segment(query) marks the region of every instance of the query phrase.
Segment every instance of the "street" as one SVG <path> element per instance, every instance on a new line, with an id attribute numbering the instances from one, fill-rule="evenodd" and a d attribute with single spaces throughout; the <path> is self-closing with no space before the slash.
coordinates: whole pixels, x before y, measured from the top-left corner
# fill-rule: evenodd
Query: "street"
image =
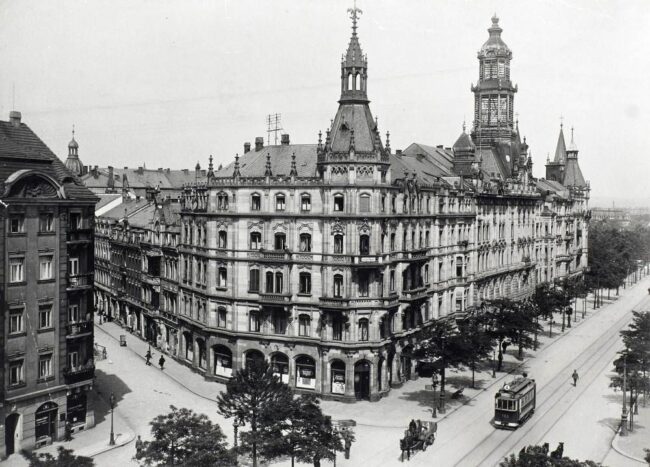
<path id="1" fill-rule="evenodd" d="M 506 455 L 530 444 L 550 443 L 553 450 L 559 441 L 565 442 L 565 455 L 574 458 L 595 460 L 611 466 L 640 465 L 614 452 L 610 446 L 620 415 L 620 396 L 608 388 L 608 375 L 615 353 L 621 348 L 619 332 L 629 321 L 632 307 L 646 296 L 650 280 L 646 278 L 620 296 L 618 300 L 597 310 L 588 310 L 588 318 L 577 322 L 558 339 L 539 336 L 542 348 L 517 371 L 525 370 L 537 383 L 537 413 L 516 431 L 497 430 L 490 424 L 493 414 L 493 397 L 498 387 L 512 378 L 500 373 L 495 381 L 485 372 L 477 374 L 477 382 L 486 386 L 464 405 L 456 404 L 439 423 L 436 442 L 425 451 L 413 454 L 409 464 L 453 466 L 497 465 Z M 168 357 L 165 372 L 154 366 L 146 366 L 143 357 L 148 346 L 135 336 L 127 335 L 128 347 L 120 347 L 116 337 L 124 331 L 113 323 L 96 326 L 96 342 L 107 347 L 108 359 L 97 363 L 97 387 L 105 398 L 113 390 L 117 399 L 117 432 L 123 431 L 122 422 L 135 434 L 147 439 L 150 435 L 149 423 L 155 416 L 166 412 L 171 404 L 204 413 L 221 426 L 230 444 L 232 440 L 232 424 L 217 414 L 214 398 L 225 386 L 207 380 Z M 399 440 L 411 418 L 430 419 L 429 403 L 416 396 L 429 381 L 423 378 L 409 382 L 377 403 L 346 404 L 324 401 L 323 410 L 335 419 L 352 418 L 358 421 L 350 460 L 337 457 L 337 466 L 371 465 L 376 466 L 399 465 Z M 135 450 L 132 442 L 125 446 L 95 456 L 97 466 L 138 465 L 131 459 Z M 97 436 L 103 432 L 108 440 L 108 418 L 104 415 L 96 428 L 80 436 Z M 575 368 L 580 375 L 577 387 L 573 387 L 570 375 Z M 506 361 L 517 362 L 508 354 Z M 277 465 L 289 465 L 288 461 L 281 461 Z M 159 354 L 155 348 L 154 363 Z"/>

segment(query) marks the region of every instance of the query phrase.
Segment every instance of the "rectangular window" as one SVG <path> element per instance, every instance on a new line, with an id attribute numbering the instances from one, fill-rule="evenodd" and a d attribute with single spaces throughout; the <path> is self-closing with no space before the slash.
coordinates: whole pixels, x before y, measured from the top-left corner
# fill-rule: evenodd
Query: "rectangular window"
<path id="1" fill-rule="evenodd" d="M 72 351 L 68 353 L 68 363 L 69 367 L 71 370 L 75 370 L 79 368 L 79 359 L 78 352 L 76 351 Z"/>
<path id="2" fill-rule="evenodd" d="M 10 313 L 10 317 L 9 330 L 10 334 L 20 333 L 24 332 L 24 317 L 23 319 L 24 312 L 23 308 L 20 310 L 12 310 Z"/>
<path id="3" fill-rule="evenodd" d="M 80 320 L 80 316 L 79 307 L 77 304 L 71 304 L 73 305 L 69 305 L 68 312 L 68 320 L 70 323 L 74 323 L 79 321 Z"/>
<path id="4" fill-rule="evenodd" d="M 340 318 L 335 318 L 332 323 L 332 339 L 336 341 L 340 341 L 342 340 L 343 330 L 343 320 Z"/>
<path id="5" fill-rule="evenodd" d="M 50 305 L 45 306 L 39 306 L 39 328 L 41 329 L 50 328 L 52 325 L 52 310 Z"/>
<path id="6" fill-rule="evenodd" d="M 301 315 L 299 318 L 299 335 L 304 337 L 308 337 L 310 334 L 310 319 L 309 317 L 305 315 Z"/>
<path id="7" fill-rule="evenodd" d="M 361 195 L 359 199 L 359 211 L 362 212 L 370 212 L 370 196 L 368 195 Z"/>
<path id="8" fill-rule="evenodd" d="M 44 213 L 39 216 L 39 232 L 54 232 L 54 215 L 51 213 Z"/>
<path id="9" fill-rule="evenodd" d="M 279 211 L 284 211 L 286 206 L 285 201 L 285 196 L 283 195 L 277 195 L 276 198 L 276 210 Z"/>
<path id="10" fill-rule="evenodd" d="M 287 326 L 287 320 L 285 312 L 276 310 L 274 311 L 272 316 L 273 326 L 274 333 L 279 334 L 285 334 Z"/>
<path id="11" fill-rule="evenodd" d="M 68 263 L 68 274 L 71 276 L 75 276 L 79 275 L 79 258 L 74 257 L 70 257 Z"/>
<path id="12" fill-rule="evenodd" d="M 24 216 L 22 215 L 12 215 L 9 222 L 10 224 L 10 233 L 14 233 L 15 234 L 20 233 L 24 233 L 25 232 L 24 225 Z"/>
<path id="13" fill-rule="evenodd" d="M 45 379 L 53 376 L 52 367 L 52 354 L 42 355 L 39 358 L 39 379 Z"/>
<path id="14" fill-rule="evenodd" d="M 42 280 L 53 279 L 53 255 L 44 255 L 39 257 L 40 270 L 39 279 Z"/>
<path id="15" fill-rule="evenodd" d="M 10 283 L 24 282 L 24 258 L 9 258 L 10 272 Z"/>
<path id="16" fill-rule="evenodd" d="M 301 210 L 304 211 L 310 211 L 311 209 L 311 200 L 309 195 L 302 195 L 301 198 Z"/>
<path id="17" fill-rule="evenodd" d="M 249 314 L 249 331 L 254 332 L 259 332 L 260 330 L 260 325 L 259 316 L 257 311 L 250 311 Z"/>
<path id="18" fill-rule="evenodd" d="M 10 363 L 9 368 L 9 381 L 10 385 L 19 385 L 24 383 L 24 360 L 16 361 Z"/>
<path id="19" fill-rule="evenodd" d="M 251 269 L 249 272 L 249 291 L 253 292 L 257 292 L 259 291 L 260 283 L 260 271 L 257 269 Z"/>
<path id="20" fill-rule="evenodd" d="M 226 309 L 220 308 L 218 311 L 217 316 L 218 320 L 217 325 L 220 328 L 226 328 L 227 322 L 227 313 Z"/>

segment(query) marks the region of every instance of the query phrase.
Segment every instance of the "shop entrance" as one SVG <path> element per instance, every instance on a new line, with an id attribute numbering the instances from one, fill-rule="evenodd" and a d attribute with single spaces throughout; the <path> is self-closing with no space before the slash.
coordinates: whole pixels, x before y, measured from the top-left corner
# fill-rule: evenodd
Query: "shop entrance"
<path id="1" fill-rule="evenodd" d="M 362 400 L 370 400 L 370 363 L 365 360 L 355 363 L 354 378 L 355 399 Z"/>

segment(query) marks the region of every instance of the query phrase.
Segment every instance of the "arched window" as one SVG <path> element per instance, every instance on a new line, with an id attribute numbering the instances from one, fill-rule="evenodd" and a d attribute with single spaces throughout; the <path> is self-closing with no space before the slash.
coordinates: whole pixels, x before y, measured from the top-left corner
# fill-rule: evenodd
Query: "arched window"
<path id="1" fill-rule="evenodd" d="M 429 266 L 430 265 L 426 264 L 424 266 L 424 283 L 427 284 L 429 283 Z"/>
<path id="2" fill-rule="evenodd" d="M 288 357 L 284 354 L 280 353 L 275 353 L 271 358 L 271 366 L 273 375 L 278 377 L 283 383 L 288 384 L 289 382 L 289 361 Z"/>
<path id="3" fill-rule="evenodd" d="M 366 193 L 359 195 L 359 212 L 370 212 L 370 195 Z"/>
<path id="4" fill-rule="evenodd" d="M 342 234 L 335 234 L 334 237 L 334 253 L 337 254 L 342 254 L 344 251 L 344 238 Z"/>
<path id="5" fill-rule="evenodd" d="M 307 272 L 301 272 L 299 275 L 299 293 L 304 294 L 311 294 L 311 274 Z"/>
<path id="6" fill-rule="evenodd" d="M 334 278 L 333 285 L 333 293 L 334 297 L 338 298 L 342 298 L 344 290 L 343 285 L 343 276 L 340 274 L 335 274 L 333 280 Z"/>
<path id="7" fill-rule="evenodd" d="M 196 343 L 198 351 L 198 366 L 203 369 L 205 369 L 207 365 L 207 355 L 205 341 L 202 339 L 196 339 Z"/>
<path id="8" fill-rule="evenodd" d="M 301 314 L 299 317 L 299 335 L 305 337 L 309 337 L 310 335 L 311 324 L 311 320 L 310 316 L 305 314 Z"/>
<path id="9" fill-rule="evenodd" d="M 261 233 L 259 232 L 251 232 L 250 235 L 250 248 L 253 250 L 257 250 L 261 248 Z"/>
<path id="10" fill-rule="evenodd" d="M 358 73 L 356 73 L 354 77 L 354 90 L 361 90 L 360 81 L 360 74 Z"/>
<path id="11" fill-rule="evenodd" d="M 219 307 L 217 313 L 217 327 L 222 328 L 226 328 L 227 324 L 227 311 L 225 307 Z"/>
<path id="12" fill-rule="evenodd" d="M 274 237 L 274 246 L 275 250 L 285 250 L 286 248 L 286 235 L 283 233 L 276 233 Z"/>
<path id="13" fill-rule="evenodd" d="M 284 211 L 286 207 L 286 199 L 284 194 L 277 194 L 275 200 L 276 198 L 276 211 Z"/>
<path id="14" fill-rule="evenodd" d="M 368 319 L 364 318 L 363 318 L 358 321 L 358 336 L 360 341 L 368 341 L 369 339 L 369 323 Z"/>
<path id="15" fill-rule="evenodd" d="M 249 350 L 245 356 L 245 364 L 246 368 L 251 368 L 259 365 L 263 363 L 265 359 L 264 354 L 257 350 Z"/>
<path id="16" fill-rule="evenodd" d="M 218 234 L 218 248 L 224 249 L 227 248 L 227 232 L 223 230 L 220 230 Z"/>
<path id="17" fill-rule="evenodd" d="M 220 192 L 217 196 L 217 209 L 220 210 L 228 210 L 228 197 L 227 193 L 223 192 Z"/>
<path id="18" fill-rule="evenodd" d="M 296 358 L 296 387 L 307 389 L 314 389 L 316 385 L 316 380 L 315 375 L 316 367 L 314 359 L 306 355 L 301 355 Z"/>
<path id="19" fill-rule="evenodd" d="M 347 85 L 347 90 L 353 90 L 353 79 L 354 79 L 352 74 L 350 73 L 348 74 Z"/>
<path id="20" fill-rule="evenodd" d="M 275 293 L 280 295 L 283 291 L 283 273 L 281 272 L 276 272 L 275 275 Z"/>
<path id="21" fill-rule="evenodd" d="M 227 268 L 225 267 L 219 267 L 218 272 L 218 283 L 217 287 L 220 288 L 226 288 L 227 286 Z"/>
<path id="22" fill-rule="evenodd" d="M 300 239 L 299 246 L 300 252 L 311 252 L 311 235 L 308 233 L 301 233 L 300 235 Z"/>
<path id="23" fill-rule="evenodd" d="M 232 375 L 232 352 L 226 347 L 222 345 L 217 345 L 212 348 L 213 352 L 213 370 L 216 375 L 220 376 L 231 377 Z"/>
<path id="24" fill-rule="evenodd" d="M 362 234 L 359 238 L 359 249 L 360 255 L 369 255 L 370 253 L 370 236 L 366 234 Z"/>
<path id="25" fill-rule="evenodd" d="M 334 201 L 333 210 L 337 212 L 342 212 L 344 209 L 344 198 L 343 194 L 337 194 L 335 195 L 334 196 Z"/>
<path id="26" fill-rule="evenodd" d="M 265 292 L 268 293 L 273 293 L 274 288 L 273 287 L 273 272 L 269 271 L 265 273 Z"/>

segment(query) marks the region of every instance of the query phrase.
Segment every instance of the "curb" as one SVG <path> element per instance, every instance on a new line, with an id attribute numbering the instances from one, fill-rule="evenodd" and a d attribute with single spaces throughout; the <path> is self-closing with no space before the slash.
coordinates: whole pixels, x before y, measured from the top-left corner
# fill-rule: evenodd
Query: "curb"
<path id="1" fill-rule="evenodd" d="M 620 437 L 620 424 L 616 431 L 615 435 L 610 444 L 613 449 L 619 454 L 629 459 L 637 462 L 643 465 L 647 465 L 647 462 L 643 459 L 634 456 L 627 453 L 621 448 L 618 445 L 618 441 Z"/>

